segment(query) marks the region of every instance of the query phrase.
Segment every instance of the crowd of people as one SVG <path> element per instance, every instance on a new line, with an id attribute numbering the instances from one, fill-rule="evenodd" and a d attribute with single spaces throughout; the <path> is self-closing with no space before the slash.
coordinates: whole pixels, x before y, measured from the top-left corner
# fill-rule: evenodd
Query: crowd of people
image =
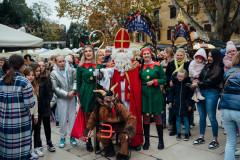
<path id="1" fill-rule="evenodd" d="M 134 150 L 138 151 L 142 149 L 148 150 L 150 145 L 150 123 L 155 121 L 158 138 L 158 150 L 164 149 L 163 129 L 168 127 L 170 136 L 176 136 L 177 142 L 182 139 L 181 129 L 185 128 L 183 141 L 189 141 L 191 134 L 190 129 L 194 127 L 194 112 L 197 108 L 199 115 L 199 138 L 193 141 L 193 145 L 199 145 L 205 143 L 205 132 L 207 115 L 211 124 L 213 140 L 209 144 L 209 149 L 219 148 L 218 135 L 218 122 L 216 116 L 217 109 L 220 109 L 221 123 L 225 130 L 227 138 L 225 150 L 225 160 L 234 160 L 237 141 L 237 131 L 240 126 L 240 83 L 240 54 L 230 40 L 226 47 L 226 52 L 223 58 L 219 50 L 215 49 L 207 51 L 201 47 L 192 58 L 188 58 L 184 49 L 178 49 L 175 54 L 172 48 L 167 48 L 156 56 L 148 46 L 141 49 L 140 60 L 134 60 L 133 54 L 128 49 L 115 47 L 114 51 L 109 45 L 105 50 L 100 50 L 95 54 L 92 46 L 84 46 L 81 60 L 77 62 L 73 55 L 64 56 L 60 55 L 52 56 L 49 61 L 38 60 L 34 61 L 29 54 L 25 56 L 13 55 L 8 60 L 0 58 L 0 159 L 7 160 L 23 160 L 32 159 L 44 156 L 41 135 L 41 122 L 43 124 L 47 147 L 50 152 L 55 152 L 55 147 L 52 142 L 50 121 L 53 110 L 56 120 L 56 124 L 59 128 L 60 141 L 58 148 L 65 148 L 67 132 L 70 136 L 70 142 L 71 146 L 77 146 L 76 136 L 71 132 L 77 132 L 74 126 L 79 125 L 84 129 L 89 129 L 79 136 L 86 137 L 86 149 L 91 153 L 94 149 L 90 134 L 93 125 L 92 121 L 94 108 L 98 99 L 101 105 L 111 106 L 111 115 L 106 115 L 109 123 L 109 119 L 118 122 L 118 118 L 114 119 L 114 116 L 122 115 L 127 123 L 131 121 L 135 126 L 125 128 L 127 134 L 130 129 L 133 134 L 128 145 Z M 100 141 L 105 151 L 105 157 L 116 156 L 111 143 L 98 137 L 95 150 L 100 150 Z M 126 109 L 127 117 L 117 108 L 111 104 L 117 104 L 112 95 L 116 97 Z M 126 146 L 118 152 L 117 159 L 128 159 Z M 104 94 L 102 90 L 108 91 L 114 85 L 112 92 Z M 121 144 L 125 145 L 126 138 L 122 137 Z M 95 96 L 95 90 L 103 95 Z M 97 133 L 101 127 L 97 124 Z M 81 123 L 75 119 L 82 119 Z M 66 129 L 69 124 L 69 131 Z"/>

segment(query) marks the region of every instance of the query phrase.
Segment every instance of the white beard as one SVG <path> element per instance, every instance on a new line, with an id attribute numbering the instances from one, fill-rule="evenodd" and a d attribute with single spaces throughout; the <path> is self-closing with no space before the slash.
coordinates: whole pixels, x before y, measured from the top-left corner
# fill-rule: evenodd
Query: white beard
<path id="1" fill-rule="evenodd" d="M 131 60 L 133 59 L 133 55 L 131 51 L 127 50 L 124 52 L 120 52 L 116 50 L 114 50 L 112 54 L 112 58 L 114 61 L 115 65 L 114 69 L 115 69 L 120 72 L 124 72 L 130 70 L 132 67 L 132 62 Z"/>

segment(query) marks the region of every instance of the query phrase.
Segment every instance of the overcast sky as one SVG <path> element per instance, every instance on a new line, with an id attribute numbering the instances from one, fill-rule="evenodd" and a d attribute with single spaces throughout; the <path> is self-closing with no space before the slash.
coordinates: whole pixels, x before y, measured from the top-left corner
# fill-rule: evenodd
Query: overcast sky
<path id="1" fill-rule="evenodd" d="M 51 16 L 49 16 L 49 19 L 57 22 L 60 24 L 62 24 L 66 25 L 67 28 L 69 28 L 71 21 L 70 19 L 66 18 L 61 18 L 57 17 L 57 12 L 55 8 L 58 4 L 54 1 L 56 0 L 41 0 L 42 2 L 47 3 L 50 8 L 52 12 Z M 25 1 L 29 8 L 30 7 L 31 7 L 33 3 L 38 2 L 40 1 L 38 0 L 25 0 Z"/>

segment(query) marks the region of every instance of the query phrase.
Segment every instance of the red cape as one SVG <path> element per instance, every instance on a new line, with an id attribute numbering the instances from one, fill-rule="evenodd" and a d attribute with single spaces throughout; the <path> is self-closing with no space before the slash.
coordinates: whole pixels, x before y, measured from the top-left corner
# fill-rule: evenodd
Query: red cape
<path id="1" fill-rule="evenodd" d="M 136 118 L 137 123 L 136 124 L 136 134 L 143 134 L 142 121 L 141 99 L 141 82 L 139 78 L 139 65 L 136 69 L 127 72 L 130 80 L 130 111 Z M 114 72 L 114 74 L 112 80 L 112 85 L 114 85 L 117 83 L 118 83 L 117 87 L 115 89 L 115 94 L 119 93 L 118 94 L 119 98 L 121 97 L 120 72 L 119 73 L 116 69 Z M 135 146 L 140 145 L 143 143 L 143 136 L 139 136 L 137 135 L 133 137 L 133 138 L 131 146 Z M 126 78 L 125 79 L 125 83 L 128 84 L 128 82 Z M 126 95 L 124 96 L 126 97 L 128 92 L 125 92 Z M 128 101 L 127 98 L 126 100 Z"/>

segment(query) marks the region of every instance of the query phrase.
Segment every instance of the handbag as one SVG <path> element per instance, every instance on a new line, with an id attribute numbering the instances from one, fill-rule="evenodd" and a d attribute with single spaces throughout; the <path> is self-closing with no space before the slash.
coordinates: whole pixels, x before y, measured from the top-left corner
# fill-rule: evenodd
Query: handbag
<path id="1" fill-rule="evenodd" d="M 236 71 L 229 76 L 226 81 L 224 85 L 223 90 L 221 96 L 221 98 L 224 92 L 224 90 L 228 81 L 232 76 L 240 71 L 240 69 Z"/>

